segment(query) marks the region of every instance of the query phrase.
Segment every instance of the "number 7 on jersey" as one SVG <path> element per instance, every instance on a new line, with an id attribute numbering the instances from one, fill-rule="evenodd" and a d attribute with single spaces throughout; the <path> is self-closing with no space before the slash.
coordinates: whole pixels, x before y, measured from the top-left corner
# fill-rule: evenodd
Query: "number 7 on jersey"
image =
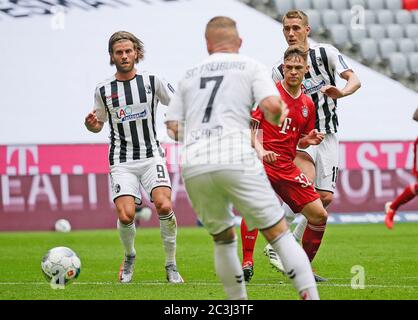
<path id="1" fill-rule="evenodd" d="M 217 92 L 223 79 L 223 76 L 215 76 L 211 77 L 202 77 L 200 83 L 200 89 L 205 89 L 208 82 L 213 81 L 215 81 L 215 83 L 209 99 L 208 104 L 205 110 L 205 113 L 203 118 L 202 123 L 206 123 L 209 122 L 211 115 L 214 100 Z"/>

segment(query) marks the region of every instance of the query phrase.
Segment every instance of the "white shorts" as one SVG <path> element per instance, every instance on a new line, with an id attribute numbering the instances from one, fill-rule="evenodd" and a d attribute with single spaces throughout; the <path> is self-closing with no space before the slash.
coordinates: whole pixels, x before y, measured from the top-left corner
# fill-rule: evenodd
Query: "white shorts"
<path id="1" fill-rule="evenodd" d="M 336 186 L 338 171 L 339 140 L 337 134 L 325 134 L 324 140 L 318 145 L 311 146 L 305 149 L 298 149 L 298 151 L 306 152 L 312 159 L 315 165 L 315 169 L 316 175 L 314 183 L 315 189 L 322 191 L 326 191 L 334 193 Z"/>
<path id="2" fill-rule="evenodd" d="M 258 173 L 249 175 L 240 170 L 221 170 L 185 178 L 185 186 L 194 209 L 199 219 L 211 235 L 216 235 L 226 230 L 235 225 L 234 215 L 232 211 L 233 206 L 245 219 L 249 230 L 257 229 L 266 229 L 275 225 L 283 218 L 283 210 L 280 205 L 279 201 L 272 188 L 263 169 L 260 169 Z"/>
<path id="3" fill-rule="evenodd" d="M 154 188 L 165 186 L 171 188 L 170 178 L 167 170 L 165 158 L 159 157 L 154 157 L 145 159 L 130 161 L 125 163 L 117 164 L 110 167 L 110 173 L 112 192 L 112 198 L 114 202 L 116 198 L 125 195 L 131 195 L 134 197 L 137 204 L 141 204 L 142 200 L 141 199 L 140 185 L 142 185 L 152 201 L 151 193 Z"/>

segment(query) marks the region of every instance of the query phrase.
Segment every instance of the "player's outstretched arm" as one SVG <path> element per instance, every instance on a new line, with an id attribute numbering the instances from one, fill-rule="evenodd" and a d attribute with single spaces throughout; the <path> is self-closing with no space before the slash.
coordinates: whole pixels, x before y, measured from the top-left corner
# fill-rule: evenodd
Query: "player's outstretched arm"
<path id="1" fill-rule="evenodd" d="M 347 82 L 344 88 L 340 89 L 335 86 L 329 85 L 324 86 L 321 88 L 321 92 L 333 99 L 338 99 L 352 94 L 358 90 L 361 86 L 361 83 L 359 79 L 355 73 L 351 70 L 347 70 L 341 74 L 341 78 L 345 79 Z"/>
<path id="2" fill-rule="evenodd" d="M 97 133 L 101 131 L 103 127 L 104 123 L 98 120 L 97 116 L 96 115 L 96 110 L 95 110 L 91 112 L 85 117 L 85 121 L 84 123 L 87 129 L 92 132 Z"/>
<path id="3" fill-rule="evenodd" d="M 308 135 L 306 135 L 299 139 L 298 146 L 299 148 L 304 149 L 311 145 L 316 145 L 320 144 L 323 140 L 326 134 L 318 132 L 316 129 L 314 129 L 310 131 Z"/>

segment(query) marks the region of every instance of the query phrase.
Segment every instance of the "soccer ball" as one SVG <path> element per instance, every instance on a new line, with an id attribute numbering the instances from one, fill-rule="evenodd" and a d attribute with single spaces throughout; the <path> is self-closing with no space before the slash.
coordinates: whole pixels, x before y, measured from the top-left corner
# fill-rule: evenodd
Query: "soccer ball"
<path id="1" fill-rule="evenodd" d="M 144 221 L 149 221 L 152 215 L 152 210 L 149 208 L 147 207 L 137 208 L 135 217 L 137 220 Z"/>
<path id="2" fill-rule="evenodd" d="M 71 226 L 68 220 L 62 219 L 60 219 L 56 221 L 55 226 L 55 231 L 60 232 L 70 232 L 71 230 Z"/>
<path id="3" fill-rule="evenodd" d="M 41 263 L 41 268 L 43 273 L 45 277 L 50 283 L 53 289 L 63 289 L 71 280 L 75 279 L 79 276 L 81 269 L 81 262 L 79 258 L 74 251 L 69 248 L 65 247 L 55 247 L 47 252 L 44 256 Z"/>

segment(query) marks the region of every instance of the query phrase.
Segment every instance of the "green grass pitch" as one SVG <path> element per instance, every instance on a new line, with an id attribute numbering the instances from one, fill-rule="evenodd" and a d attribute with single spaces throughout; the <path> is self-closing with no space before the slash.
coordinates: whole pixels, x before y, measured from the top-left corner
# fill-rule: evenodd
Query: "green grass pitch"
<path id="1" fill-rule="evenodd" d="M 148 300 L 152 299 L 169 300 L 215 300 L 226 299 L 223 289 L 214 272 L 212 240 L 203 228 L 179 228 L 178 234 L 177 257 L 178 267 L 186 282 L 185 284 L 169 284 L 165 282 L 164 259 L 163 250 L 158 229 L 138 229 L 136 241 L 137 261 L 133 283 L 123 285 L 117 282 L 117 276 L 123 253 L 116 230 L 86 231 L 76 231 L 66 234 L 50 232 L 40 232 L 0 233 L 0 299 L 129 299 Z M 346 225 L 329 225 L 324 238 L 323 244 L 314 262 L 314 267 L 320 275 L 329 278 L 329 282 L 318 284 L 321 299 L 354 299 L 358 300 L 377 299 L 418 299 L 418 223 L 398 223 L 392 231 L 387 230 L 382 224 Z M 265 240 L 259 235 L 255 253 L 255 275 L 247 287 L 249 299 L 294 299 L 298 298 L 289 280 L 272 269 L 263 253 Z M 57 246 L 66 246 L 71 248 L 80 256 L 82 267 L 80 277 L 63 290 L 53 290 L 43 277 L 40 267 L 41 258 L 49 249 Z M 353 289 L 351 285 L 354 273 L 351 273 L 353 266 L 363 266 L 365 273 L 365 289 Z"/>

